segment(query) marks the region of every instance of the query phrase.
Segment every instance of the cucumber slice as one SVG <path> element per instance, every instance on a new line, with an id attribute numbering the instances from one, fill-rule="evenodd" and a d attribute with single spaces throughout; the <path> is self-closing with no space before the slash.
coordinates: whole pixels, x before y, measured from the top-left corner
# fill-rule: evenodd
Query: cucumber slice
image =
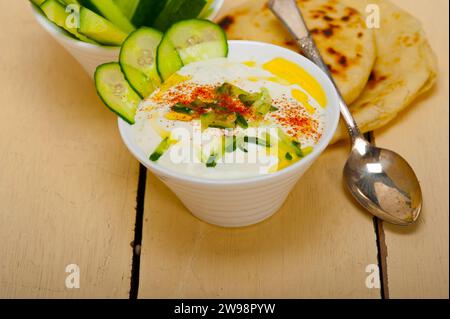
<path id="1" fill-rule="evenodd" d="M 129 20 L 125 16 L 113 0 L 80 0 L 81 4 L 86 7 L 98 12 L 99 13 L 118 27 L 124 31 L 128 33 L 132 32 L 136 29 Z"/>
<path id="2" fill-rule="evenodd" d="M 157 66 L 161 77 L 164 81 L 180 69 L 185 65 L 190 63 L 214 58 L 225 57 L 228 55 L 228 45 L 227 38 L 224 31 L 216 24 L 207 20 L 197 19 L 192 19 L 179 22 L 173 25 L 165 34 L 158 49 L 157 60 Z"/>
<path id="3" fill-rule="evenodd" d="M 110 45 L 117 46 L 121 45 L 126 38 L 127 38 L 128 34 L 123 31 L 110 22 L 87 8 L 81 7 L 80 10 L 80 26 L 78 30 L 79 32 L 100 43 L 106 45 Z"/>
<path id="4" fill-rule="evenodd" d="M 197 18 L 207 4 L 207 0 L 169 0 L 162 11 L 158 16 L 155 22 L 155 27 L 160 30 L 163 31 L 167 30 L 170 26 L 179 21 L 190 19 Z"/>
<path id="5" fill-rule="evenodd" d="M 126 78 L 132 87 L 144 98 L 148 97 L 161 83 L 161 79 L 159 76 L 156 65 L 156 58 L 158 45 L 159 45 L 163 36 L 162 32 L 146 27 L 142 27 L 131 34 L 123 43 L 120 54 L 119 61 Z"/>
<path id="6" fill-rule="evenodd" d="M 131 124 L 135 124 L 135 115 L 141 99 L 137 93 L 133 89 L 126 80 L 118 63 L 107 63 L 97 67 L 94 78 L 98 94 L 107 107 L 127 122 Z"/>
<path id="7" fill-rule="evenodd" d="M 212 6 L 215 0 L 207 0 L 207 3 L 200 14 L 199 13 L 199 18 L 201 18 L 205 19 L 209 16 L 210 16 L 213 11 L 213 6 Z"/>
<path id="8" fill-rule="evenodd" d="M 65 6 L 57 0 L 46 0 L 41 4 L 40 8 L 45 14 L 48 19 L 74 36 L 80 40 L 86 42 L 95 44 L 96 42 L 90 39 L 86 36 L 79 33 L 76 27 L 72 27 L 67 24 L 67 20 L 70 14 L 71 13 L 67 12 Z"/>
<path id="9" fill-rule="evenodd" d="M 183 63 L 176 49 L 172 44 L 170 40 L 165 37 L 164 36 L 157 50 L 157 69 L 159 74 L 164 81 L 183 67 Z"/>
<path id="10" fill-rule="evenodd" d="M 226 57 L 228 53 L 228 47 L 227 38 L 222 28 L 216 24 L 207 20 L 195 19 L 179 22 L 173 25 L 163 37 L 170 41 L 177 50 L 182 61 L 185 65 L 193 62 L 221 57 Z"/>
<path id="11" fill-rule="evenodd" d="M 171 140 L 170 137 L 165 137 L 157 147 L 154 152 L 150 155 L 149 159 L 154 162 L 158 161 L 164 154 L 167 150 L 168 151 L 172 144 L 174 144 L 174 141 Z"/>

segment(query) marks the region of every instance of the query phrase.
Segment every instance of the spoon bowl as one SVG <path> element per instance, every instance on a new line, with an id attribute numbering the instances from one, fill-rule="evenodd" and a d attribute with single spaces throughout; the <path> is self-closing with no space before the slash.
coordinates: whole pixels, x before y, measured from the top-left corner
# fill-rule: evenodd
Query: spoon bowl
<path id="1" fill-rule="evenodd" d="M 357 139 L 354 144 L 353 148 L 344 168 L 344 179 L 349 190 L 360 204 L 376 216 L 384 220 L 394 224 L 406 226 L 412 224 L 418 219 L 422 206 L 422 194 L 419 182 L 413 170 L 406 160 L 396 153 L 386 149 L 379 148 L 369 143 L 363 139 Z"/>

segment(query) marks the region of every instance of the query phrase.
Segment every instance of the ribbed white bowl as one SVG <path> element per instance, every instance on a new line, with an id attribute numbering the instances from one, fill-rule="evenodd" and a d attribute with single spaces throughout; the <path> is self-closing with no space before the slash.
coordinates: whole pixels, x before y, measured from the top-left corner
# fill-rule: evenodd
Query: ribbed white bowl
<path id="1" fill-rule="evenodd" d="M 104 46 L 87 43 L 75 39 L 67 34 L 57 26 L 51 22 L 37 9 L 31 4 L 32 11 L 36 19 L 43 28 L 59 43 L 73 56 L 90 76 L 93 77 L 97 66 L 104 63 L 118 61 L 120 51 L 120 47 Z M 215 18 L 223 5 L 224 0 L 216 0 L 213 4 L 213 10 L 207 18 L 211 20 Z"/>
<path id="2" fill-rule="evenodd" d="M 273 215 L 281 206 L 296 183 L 317 158 L 326 148 L 335 132 L 339 118 L 339 112 L 337 94 L 328 78 L 318 67 L 308 60 L 295 52 L 276 46 L 262 43 L 247 41 L 229 41 L 229 58 L 238 61 L 266 61 L 278 57 L 282 57 L 299 64 L 317 79 L 325 90 L 328 100 L 325 117 L 326 125 L 325 132 L 313 152 L 304 159 L 277 173 L 239 180 L 210 180 L 182 175 L 166 169 L 151 161 L 135 143 L 131 126 L 119 118 L 118 122 L 121 135 L 126 145 L 136 158 L 166 184 L 180 199 L 187 208 L 197 217 L 209 223 L 225 227 L 236 227 L 245 226 L 257 223 Z"/>

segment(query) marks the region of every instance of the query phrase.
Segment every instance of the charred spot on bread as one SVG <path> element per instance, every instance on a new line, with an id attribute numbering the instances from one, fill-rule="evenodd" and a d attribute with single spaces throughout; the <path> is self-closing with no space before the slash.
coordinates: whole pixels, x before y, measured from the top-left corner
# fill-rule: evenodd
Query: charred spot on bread
<path id="1" fill-rule="evenodd" d="M 329 27 L 329 28 L 324 29 L 323 28 L 322 33 L 325 37 L 330 38 L 332 36 L 333 36 L 334 33 L 333 28 Z"/>
<path id="2" fill-rule="evenodd" d="M 379 84 L 387 79 L 387 76 L 383 75 L 376 74 L 376 72 L 374 71 L 372 71 L 369 77 L 368 85 L 370 88 L 374 88 L 375 87 Z"/>
<path id="3" fill-rule="evenodd" d="M 341 66 L 346 67 L 348 66 L 348 60 L 346 56 L 342 55 L 339 59 L 338 62 Z"/>
<path id="4" fill-rule="evenodd" d="M 218 22 L 219 26 L 221 26 L 223 30 L 228 31 L 233 24 L 234 24 L 235 20 L 233 16 L 228 15 L 224 17 Z"/>

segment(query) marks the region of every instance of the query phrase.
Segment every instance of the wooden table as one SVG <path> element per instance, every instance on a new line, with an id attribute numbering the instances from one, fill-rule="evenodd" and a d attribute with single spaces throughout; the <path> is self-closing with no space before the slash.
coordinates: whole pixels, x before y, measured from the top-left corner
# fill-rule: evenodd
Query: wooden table
<path id="1" fill-rule="evenodd" d="M 432 92 L 418 101 L 391 126 L 375 133 L 377 144 L 397 150 L 407 158 L 416 169 L 424 189 L 425 207 L 420 223 L 410 228 L 400 228 L 378 222 L 358 207 L 343 189 L 341 171 L 348 151 L 345 144 L 331 147 L 303 178 L 279 213 L 265 223 L 242 229 L 224 229 L 208 225 L 191 216 L 171 192 L 150 174 L 145 172 L 126 150 L 119 137 L 115 118 L 100 102 L 90 79 L 68 54 L 38 26 L 31 15 L 27 1 L 0 1 L 0 20 L 7 31 L 0 34 L 0 99 L 2 112 L 0 130 L 0 297 L 76 298 L 107 297 L 121 298 L 182 297 L 248 297 L 415 298 L 448 298 L 449 280 L 448 122 L 449 82 L 448 1 L 396 0 L 398 4 L 420 18 L 440 59 L 439 83 Z M 71 289 L 66 283 L 70 263 L 79 266 L 80 288 Z M 379 264 L 381 287 L 367 288 L 367 278 Z"/>

